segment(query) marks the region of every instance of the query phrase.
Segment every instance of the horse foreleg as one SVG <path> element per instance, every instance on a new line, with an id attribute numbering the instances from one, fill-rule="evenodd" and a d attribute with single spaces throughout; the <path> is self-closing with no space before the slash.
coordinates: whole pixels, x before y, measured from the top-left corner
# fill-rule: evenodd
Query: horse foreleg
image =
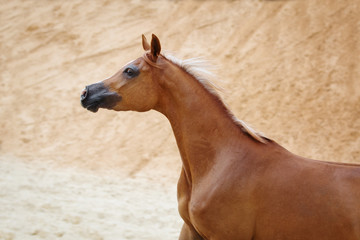
<path id="1" fill-rule="evenodd" d="M 179 240 L 204 240 L 195 230 L 192 226 L 190 226 L 185 223 L 184 222 L 180 235 Z"/>

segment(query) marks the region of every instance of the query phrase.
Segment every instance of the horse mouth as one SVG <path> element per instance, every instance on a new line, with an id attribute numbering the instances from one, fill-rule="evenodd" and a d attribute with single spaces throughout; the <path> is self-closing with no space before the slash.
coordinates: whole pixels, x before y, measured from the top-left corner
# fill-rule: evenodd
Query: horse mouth
<path id="1" fill-rule="evenodd" d="M 82 100 L 81 103 L 82 107 L 83 107 L 88 110 L 95 113 L 99 110 L 101 103 L 98 101 L 86 101 L 86 102 Z"/>
<path id="2" fill-rule="evenodd" d="M 88 101 L 87 103 L 83 102 L 81 102 L 81 105 L 89 111 L 95 113 L 100 109 L 98 108 L 103 108 L 111 110 L 113 106 L 115 106 L 118 101 L 121 101 L 121 97 L 119 95 L 111 94 L 113 95 L 108 94 L 110 95 L 103 96 L 103 98 L 99 99 L 101 100 L 97 99 L 94 101 Z"/>

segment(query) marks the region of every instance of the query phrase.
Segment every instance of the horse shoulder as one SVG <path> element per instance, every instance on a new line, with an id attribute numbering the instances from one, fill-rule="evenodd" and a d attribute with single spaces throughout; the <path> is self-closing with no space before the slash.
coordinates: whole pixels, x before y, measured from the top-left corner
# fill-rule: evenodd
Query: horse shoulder
<path id="1" fill-rule="evenodd" d="M 222 162 L 222 166 L 211 172 L 200 181 L 193 186 L 191 197 L 188 206 L 188 210 L 190 218 L 195 228 L 207 236 L 211 236 L 211 239 L 252 239 L 253 234 L 255 227 L 255 207 L 252 194 L 256 185 L 256 181 L 251 179 L 249 169 L 243 169 L 242 163 L 238 162 L 236 167 L 229 159 L 228 164 Z"/>

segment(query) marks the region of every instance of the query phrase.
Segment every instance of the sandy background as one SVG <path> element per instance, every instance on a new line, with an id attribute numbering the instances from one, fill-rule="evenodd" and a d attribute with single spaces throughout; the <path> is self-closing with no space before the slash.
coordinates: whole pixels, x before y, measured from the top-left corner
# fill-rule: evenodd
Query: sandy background
<path id="1" fill-rule="evenodd" d="M 176 239 L 182 222 L 177 212 L 176 185 L 181 163 L 170 125 L 162 115 L 154 111 L 146 113 L 100 111 L 96 114 L 84 110 L 79 104 L 79 96 L 84 86 L 101 80 L 111 75 L 124 64 L 142 54 L 141 35 L 155 33 L 160 38 L 163 48 L 182 58 L 201 56 L 216 65 L 219 79 L 216 83 L 225 89 L 224 99 L 236 116 L 292 151 L 303 156 L 331 161 L 360 163 L 360 1 L 305 0 L 291 1 L 147 1 L 143 0 L 123 1 L 90 1 L 0 0 L 0 239 Z"/>

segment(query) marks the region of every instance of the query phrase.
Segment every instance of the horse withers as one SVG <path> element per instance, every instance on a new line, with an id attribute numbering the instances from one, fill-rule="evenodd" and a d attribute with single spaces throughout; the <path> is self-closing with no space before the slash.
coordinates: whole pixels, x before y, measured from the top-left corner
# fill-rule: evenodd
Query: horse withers
<path id="1" fill-rule="evenodd" d="M 207 239 L 212 240 L 257 240 L 261 239 L 294 240 L 351 240 L 360 239 L 360 165 L 325 162 L 308 159 L 292 154 L 275 142 L 257 133 L 241 121 L 234 117 L 220 98 L 212 84 L 202 75 L 204 71 L 200 68 L 197 60 L 181 60 L 161 54 L 160 40 L 153 34 L 150 45 L 143 35 L 144 55 L 129 63 L 114 75 L 104 81 L 87 86 L 81 94 L 81 105 L 94 113 L 101 107 L 118 111 L 132 110 L 141 112 L 153 109 L 165 115 L 170 122 L 177 142 L 183 164 L 178 185 L 178 200 L 179 212 L 184 221 L 179 240 Z"/>

